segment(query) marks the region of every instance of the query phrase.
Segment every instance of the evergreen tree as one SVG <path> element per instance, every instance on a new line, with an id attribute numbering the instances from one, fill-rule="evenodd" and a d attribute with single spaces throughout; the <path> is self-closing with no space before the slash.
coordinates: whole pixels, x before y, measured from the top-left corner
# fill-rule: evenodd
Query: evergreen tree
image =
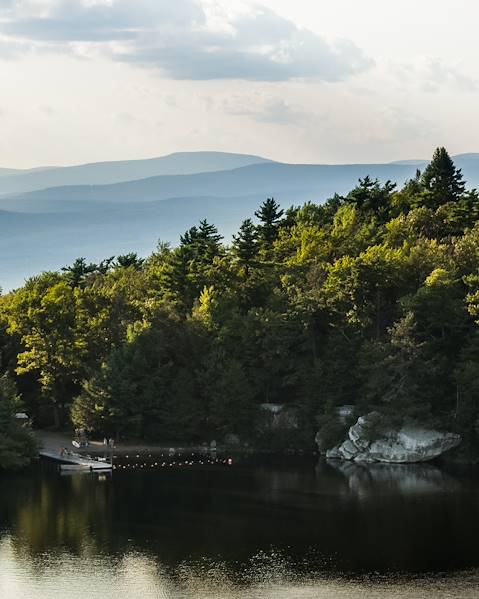
<path id="1" fill-rule="evenodd" d="M 186 244 L 182 244 L 169 254 L 159 273 L 159 282 L 164 296 L 171 301 L 182 316 L 189 314 L 196 298 L 197 290 L 190 276 L 193 253 L 192 247 Z"/>
<path id="2" fill-rule="evenodd" d="M 198 232 L 198 239 L 211 243 L 215 245 L 215 247 L 219 247 L 222 237 L 218 232 L 217 228 L 212 224 L 208 223 L 206 219 L 200 221 Z"/>
<path id="3" fill-rule="evenodd" d="M 117 256 L 116 263 L 117 267 L 123 268 L 127 268 L 131 267 L 138 270 L 143 266 L 144 260 L 138 256 L 136 252 L 132 252 L 127 254 Z"/>
<path id="4" fill-rule="evenodd" d="M 259 238 L 263 246 L 269 248 L 277 237 L 280 220 L 283 216 L 284 212 L 273 198 L 268 198 L 255 213 L 260 222 L 258 229 Z"/>
<path id="5" fill-rule="evenodd" d="M 195 244 L 198 238 L 198 229 L 195 225 L 189 229 L 182 235 L 180 237 L 180 246 L 191 247 Z"/>
<path id="6" fill-rule="evenodd" d="M 86 277 L 97 270 L 97 265 L 93 263 L 87 264 L 85 258 L 81 257 L 77 258 L 71 266 L 66 266 L 61 269 L 65 274 L 65 278 L 69 284 L 73 287 L 77 287 L 82 285 L 85 281 Z"/>
<path id="7" fill-rule="evenodd" d="M 454 163 L 444 147 L 440 147 L 435 150 L 432 160 L 425 170 L 422 176 L 421 182 L 426 192 L 425 200 L 428 206 L 434 209 L 441 205 L 451 201 L 455 201 L 464 193 L 465 187 L 461 170 L 455 167 Z"/>
<path id="8" fill-rule="evenodd" d="M 111 268 L 115 258 L 116 257 L 112 256 L 108 258 L 103 260 L 97 265 L 94 266 L 96 266 L 95 271 L 102 275 L 106 275 L 109 271 Z"/>
<path id="9" fill-rule="evenodd" d="M 233 237 L 233 253 L 244 269 L 245 275 L 248 276 L 250 267 L 257 252 L 257 242 L 256 229 L 251 219 L 246 219 L 242 224 L 237 235 Z"/>
<path id="10" fill-rule="evenodd" d="M 218 232 L 217 228 L 206 220 L 201 220 L 198 227 L 194 226 L 187 231 L 180 237 L 181 247 L 185 249 L 185 254 L 188 254 L 191 260 L 203 265 L 210 263 L 217 256 L 221 255 L 221 243 L 222 237 Z"/>
<path id="11" fill-rule="evenodd" d="M 200 261 L 208 263 L 221 254 L 221 243 L 222 237 L 215 226 L 211 224 L 206 219 L 199 222 L 198 233 L 196 243 L 196 250 L 197 248 L 196 256 Z"/>
<path id="12" fill-rule="evenodd" d="M 176 305 L 183 316 L 188 315 L 203 289 L 211 284 L 211 272 L 215 259 L 224 255 L 224 249 L 221 244 L 222 237 L 218 232 L 217 228 L 206 220 L 202 220 L 198 227 L 193 226 L 180 237 L 180 246 L 175 250 L 168 253 L 162 266 L 161 279 L 167 295 Z"/>
<path id="13" fill-rule="evenodd" d="M 391 196 L 397 185 L 389 180 L 382 186 L 377 179 L 373 180 L 368 176 L 363 179 L 359 179 L 359 185 L 347 195 L 347 201 L 354 204 L 358 208 L 363 211 L 365 216 L 368 216 L 368 213 L 372 213 L 384 222 L 388 220 L 389 214 L 391 207 Z"/>

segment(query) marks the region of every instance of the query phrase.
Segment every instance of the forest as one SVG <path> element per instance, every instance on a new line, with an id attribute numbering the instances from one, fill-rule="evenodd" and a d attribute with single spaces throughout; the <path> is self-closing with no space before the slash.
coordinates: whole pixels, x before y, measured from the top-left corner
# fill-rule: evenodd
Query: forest
<path id="1" fill-rule="evenodd" d="M 177 248 L 161 242 L 146 260 L 133 253 L 109 258 L 96 265 L 81 258 L 58 272 L 45 272 L 26 281 L 23 287 L 0 296 L 0 461 L 20 465 L 32 454 L 31 438 L 14 424 L 14 412 L 26 409 L 36 427 L 83 428 L 92 434 L 162 442 L 200 443 L 234 437 L 240 444 L 263 449 L 313 448 L 317 430 L 331 446 L 343 433 L 335 414 L 337 406 L 352 405 L 357 416 L 375 409 L 389 426 L 414 422 L 462 433 L 464 451 L 479 454 L 479 193 L 469 188 L 445 149 L 437 148 L 429 165 L 401 187 L 364 177 L 349 194 L 286 209 L 269 197 L 241 226 L 231 242 L 226 244 L 213 224 L 203 220 L 183 234 Z M 262 404 L 281 404 L 290 417 L 272 428 Z"/>

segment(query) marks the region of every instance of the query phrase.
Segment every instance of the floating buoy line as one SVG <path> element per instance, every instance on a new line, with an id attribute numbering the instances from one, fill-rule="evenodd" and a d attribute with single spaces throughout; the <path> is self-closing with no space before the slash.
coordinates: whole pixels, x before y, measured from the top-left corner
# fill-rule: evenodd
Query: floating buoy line
<path id="1" fill-rule="evenodd" d="M 167 468 L 186 468 L 212 466 L 233 466 L 234 463 L 231 457 L 222 458 L 193 454 L 176 454 L 173 459 L 171 453 L 167 454 L 148 454 L 143 456 L 140 454 L 128 455 L 113 455 L 113 470 L 147 470 Z"/>

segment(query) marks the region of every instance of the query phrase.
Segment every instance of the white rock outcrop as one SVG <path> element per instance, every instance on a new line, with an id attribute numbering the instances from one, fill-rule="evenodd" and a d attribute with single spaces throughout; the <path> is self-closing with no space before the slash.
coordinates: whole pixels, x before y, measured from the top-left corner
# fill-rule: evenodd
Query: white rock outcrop
<path id="1" fill-rule="evenodd" d="M 373 441 L 369 440 L 369 431 L 371 423 L 378 414 L 370 414 L 361 417 L 349 430 L 347 439 L 341 444 L 327 451 L 325 456 L 329 459 L 339 459 L 360 462 L 413 463 L 429 461 L 460 444 L 461 440 L 460 435 L 448 432 L 444 432 L 412 426 L 406 426 L 397 431 L 386 431 Z"/>

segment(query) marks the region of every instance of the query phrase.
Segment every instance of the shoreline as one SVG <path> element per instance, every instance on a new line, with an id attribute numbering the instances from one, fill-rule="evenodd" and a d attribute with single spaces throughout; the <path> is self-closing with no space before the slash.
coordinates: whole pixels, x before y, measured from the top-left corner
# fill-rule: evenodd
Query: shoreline
<path id="1" fill-rule="evenodd" d="M 101 440 L 90 440 L 88 447 L 75 448 L 72 444 L 73 434 L 63 431 L 57 431 L 35 430 L 34 433 L 42 448 L 49 451 L 60 453 L 62 447 L 79 454 L 102 455 L 114 453 L 123 456 L 133 452 L 140 453 L 195 453 L 202 454 L 216 452 L 228 452 L 245 455 L 261 454 L 268 455 L 299 455 L 311 457 L 317 455 L 313 450 L 309 452 L 303 449 L 270 450 L 234 445 L 217 444 L 213 446 L 207 444 L 197 445 L 180 445 L 138 442 L 124 442 L 116 443 L 113 447 L 105 446 Z"/>
<path id="2" fill-rule="evenodd" d="M 103 442 L 99 440 L 90 440 L 89 445 L 85 447 L 77 448 L 72 445 L 73 435 L 65 432 L 37 430 L 33 433 L 39 441 L 42 448 L 53 452 L 60 451 L 62 447 L 72 450 L 80 454 L 100 454 L 113 452 L 123 455 L 129 452 L 148 452 L 153 453 L 174 451 L 177 452 L 204 452 L 213 450 L 210 446 L 201 445 L 183 446 L 178 446 L 140 442 L 124 442 L 116 443 L 113 447 L 109 446 L 105 446 Z"/>

